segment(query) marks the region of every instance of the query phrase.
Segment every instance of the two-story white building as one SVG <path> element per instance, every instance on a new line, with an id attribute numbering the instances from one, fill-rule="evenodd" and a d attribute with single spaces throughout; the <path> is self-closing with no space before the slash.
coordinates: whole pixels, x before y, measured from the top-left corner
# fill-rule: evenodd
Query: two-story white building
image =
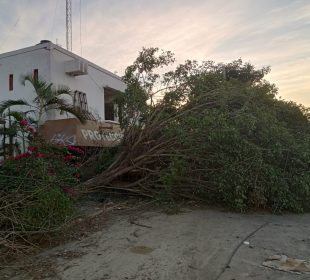
<path id="1" fill-rule="evenodd" d="M 117 117 L 115 113 L 115 107 L 113 103 L 113 96 L 118 92 L 123 92 L 126 86 L 120 77 L 105 69 L 69 51 L 47 40 L 43 40 L 37 45 L 1 54 L 0 55 L 0 102 L 10 99 L 23 99 L 31 102 L 35 96 L 34 91 L 30 84 L 23 85 L 21 81 L 22 77 L 29 74 L 35 77 L 39 77 L 48 83 L 52 83 L 54 86 L 63 85 L 68 86 L 74 95 L 74 105 L 89 113 L 87 117 L 91 120 L 98 120 L 106 124 L 106 128 L 112 123 L 117 121 Z M 54 137 L 55 142 L 64 142 L 64 144 L 75 144 L 78 138 L 88 138 L 94 142 L 102 140 L 100 134 L 91 131 L 91 129 L 84 128 L 80 134 L 74 129 L 76 135 L 74 139 L 57 129 L 57 123 L 62 125 L 62 130 L 69 124 L 74 122 L 70 114 L 61 114 L 52 110 L 45 118 L 49 127 L 43 131 L 47 132 L 49 138 Z M 64 138 L 71 139 L 70 141 L 65 141 Z M 91 124 L 94 130 L 96 125 Z"/>

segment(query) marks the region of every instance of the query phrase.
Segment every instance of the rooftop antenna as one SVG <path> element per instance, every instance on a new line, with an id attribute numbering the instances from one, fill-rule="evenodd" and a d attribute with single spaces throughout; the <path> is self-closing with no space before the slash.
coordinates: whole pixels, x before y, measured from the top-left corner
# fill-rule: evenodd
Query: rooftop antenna
<path id="1" fill-rule="evenodd" d="M 72 52 L 72 4 L 71 0 L 66 0 L 66 47 L 68 51 Z"/>

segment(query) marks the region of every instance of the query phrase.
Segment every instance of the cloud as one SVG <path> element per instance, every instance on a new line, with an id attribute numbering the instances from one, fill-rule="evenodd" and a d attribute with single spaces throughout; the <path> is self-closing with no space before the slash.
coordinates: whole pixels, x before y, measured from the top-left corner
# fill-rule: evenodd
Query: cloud
<path id="1" fill-rule="evenodd" d="M 178 63 L 187 59 L 229 61 L 240 57 L 258 66 L 271 65 L 272 71 L 268 78 L 279 86 L 281 96 L 287 99 L 292 99 L 310 106 L 310 89 L 309 82 L 310 65 L 309 61 L 310 53 L 310 3 L 306 0 L 254 0 L 216 1 L 194 0 L 190 1 L 180 0 L 159 1 L 141 0 L 120 0 L 116 1 L 100 0 L 82 0 L 82 53 L 84 57 L 110 70 L 122 74 L 126 66 L 132 63 L 143 46 L 155 46 L 175 52 Z M 58 0 L 2 0 L 2 8 L 0 15 L 0 51 L 7 51 L 31 45 L 43 39 L 50 39 L 55 42 L 56 37 L 61 44 L 65 47 L 65 2 Z M 73 51 L 80 55 L 79 0 L 73 0 Z M 14 26 L 18 19 L 18 24 Z"/>

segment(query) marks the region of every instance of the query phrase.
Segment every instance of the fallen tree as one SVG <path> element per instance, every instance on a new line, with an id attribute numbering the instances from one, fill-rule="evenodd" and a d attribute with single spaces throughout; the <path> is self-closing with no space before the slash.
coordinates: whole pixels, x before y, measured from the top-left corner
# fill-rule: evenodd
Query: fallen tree
<path id="1" fill-rule="evenodd" d="M 122 109 L 120 117 L 125 136 L 122 143 L 109 166 L 96 176 L 83 184 L 87 192 L 113 191 L 141 195 L 158 199 L 173 199 L 179 197 L 202 200 L 212 203 L 220 203 L 238 210 L 243 210 L 255 207 L 269 208 L 277 212 L 284 210 L 302 211 L 308 209 L 310 198 L 310 134 L 309 109 L 291 102 L 287 102 L 276 98 L 277 88 L 263 79 L 270 68 L 256 69 L 251 65 L 240 60 L 227 64 L 217 64 L 208 61 L 201 64 L 191 60 L 160 76 L 154 71 L 170 64 L 175 60 L 170 52 L 158 54 L 158 49 L 153 48 L 142 50 L 133 65 L 127 68 L 124 78 L 128 87 L 124 95 L 120 96 L 118 102 Z M 158 94 L 162 95 L 160 100 L 154 101 Z"/>

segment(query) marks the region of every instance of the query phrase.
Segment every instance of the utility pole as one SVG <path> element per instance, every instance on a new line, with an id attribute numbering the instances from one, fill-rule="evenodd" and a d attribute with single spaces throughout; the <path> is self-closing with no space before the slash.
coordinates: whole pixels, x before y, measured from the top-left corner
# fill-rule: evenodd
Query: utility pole
<path id="1" fill-rule="evenodd" d="M 72 4 L 71 0 L 66 0 L 66 47 L 68 51 L 72 52 Z"/>

